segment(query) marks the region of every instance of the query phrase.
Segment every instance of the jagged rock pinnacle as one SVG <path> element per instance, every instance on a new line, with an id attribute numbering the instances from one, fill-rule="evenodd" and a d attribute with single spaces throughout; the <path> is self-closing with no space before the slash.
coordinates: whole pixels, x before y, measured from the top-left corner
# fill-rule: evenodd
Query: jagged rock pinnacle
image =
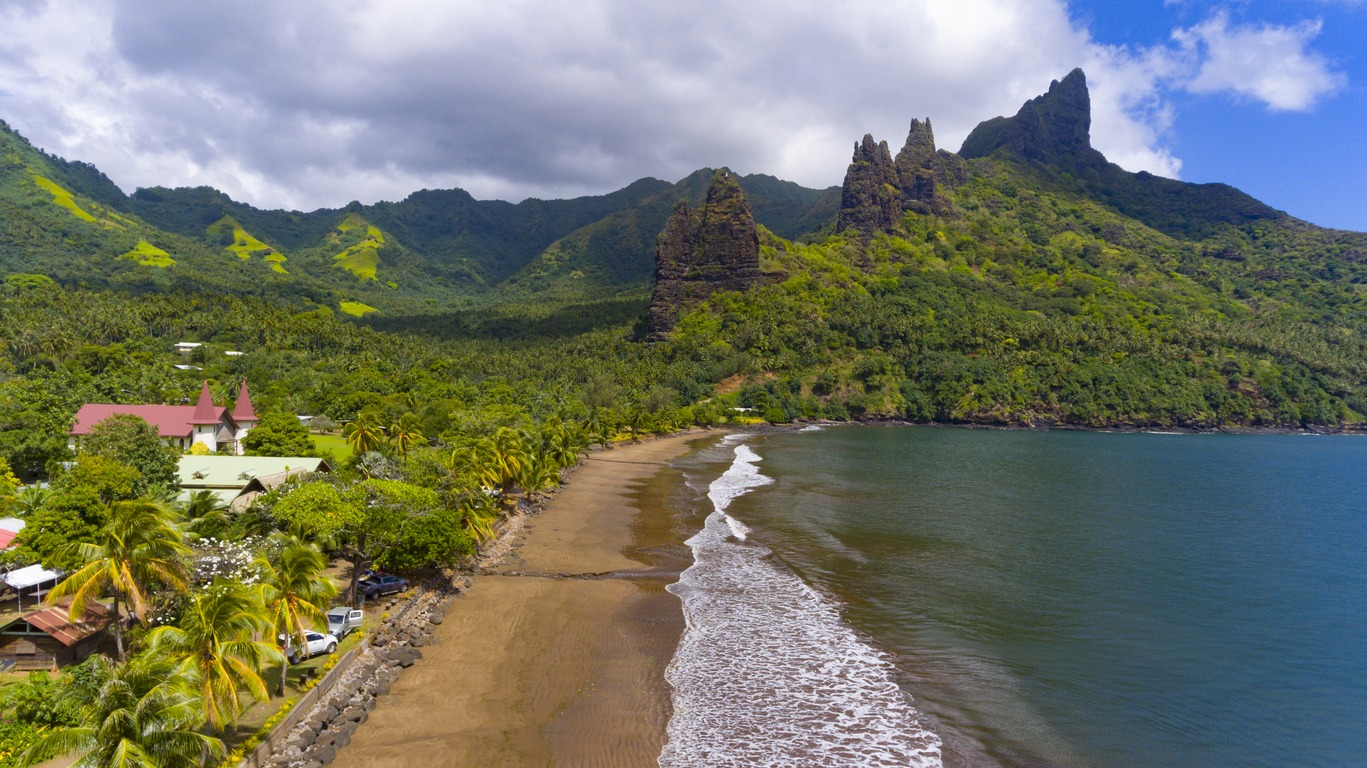
<path id="1" fill-rule="evenodd" d="M 867 237 L 877 231 L 892 229 L 900 223 L 902 212 L 897 170 L 886 142 L 875 142 L 871 135 L 867 134 L 855 146 L 852 160 L 844 180 L 838 226 L 841 230 L 852 228 Z"/>
<path id="2" fill-rule="evenodd" d="M 1067 159 L 1074 162 L 1093 162 L 1104 159 L 1090 146 L 1090 101 L 1085 75 L 1081 69 L 1075 69 L 1062 79 L 1052 82 L 1047 92 L 1025 103 L 1013 118 L 998 117 L 981 123 L 966 139 L 959 154 L 966 158 L 983 157 L 1000 150 L 1019 159 L 1049 163 Z"/>
<path id="3" fill-rule="evenodd" d="M 758 232 L 750 204 L 734 175 L 725 168 L 714 172 L 703 206 L 691 210 L 684 200 L 677 203 L 657 242 L 655 283 L 648 321 L 649 341 L 662 341 L 686 309 L 720 290 L 744 290 L 760 280 Z"/>

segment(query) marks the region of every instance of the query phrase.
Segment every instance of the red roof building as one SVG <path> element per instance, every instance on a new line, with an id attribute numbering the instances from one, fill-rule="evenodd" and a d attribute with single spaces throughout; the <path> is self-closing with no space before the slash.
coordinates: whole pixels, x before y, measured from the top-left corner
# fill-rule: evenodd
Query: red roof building
<path id="1" fill-rule="evenodd" d="M 202 443 L 211 451 L 217 451 L 225 446 L 242 455 L 242 440 L 257 421 L 245 380 L 241 386 L 237 401 L 231 414 L 226 406 L 214 405 L 207 380 L 202 386 L 196 405 L 161 405 L 85 404 L 76 413 L 69 435 L 69 447 L 75 450 L 80 438 L 88 434 L 95 425 L 113 415 L 126 414 L 138 416 L 156 428 L 163 442 L 186 451 L 197 443 Z"/>
<path id="2" fill-rule="evenodd" d="M 84 613 L 75 621 L 71 621 L 69 600 L 23 615 L 0 628 L 0 661 L 16 670 L 55 669 L 82 661 L 101 646 L 106 630 L 116 619 L 111 609 L 98 601 L 87 601 Z"/>

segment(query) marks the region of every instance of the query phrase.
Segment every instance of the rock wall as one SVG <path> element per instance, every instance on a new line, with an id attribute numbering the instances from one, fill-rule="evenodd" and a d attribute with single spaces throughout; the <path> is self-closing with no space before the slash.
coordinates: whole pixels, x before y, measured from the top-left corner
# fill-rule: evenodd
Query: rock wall
<path id="1" fill-rule="evenodd" d="M 386 620 L 351 653 L 355 655 L 339 663 L 319 686 L 304 697 L 291 715 L 259 750 L 243 764 L 243 768 L 321 768 L 334 760 L 338 750 L 346 746 L 357 728 L 368 719 L 378 696 L 385 695 L 403 670 L 422 657 L 421 649 L 429 642 L 434 627 L 442 623 L 451 599 L 471 584 L 467 577 L 460 585 L 423 590 L 398 607 L 399 611 Z"/>

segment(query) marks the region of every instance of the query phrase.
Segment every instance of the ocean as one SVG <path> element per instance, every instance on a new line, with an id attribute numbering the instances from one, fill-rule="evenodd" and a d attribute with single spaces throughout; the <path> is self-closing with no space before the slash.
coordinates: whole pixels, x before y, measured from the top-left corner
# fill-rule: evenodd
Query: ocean
<path id="1" fill-rule="evenodd" d="M 687 627 L 668 672 L 675 703 L 662 768 L 721 766 L 1043 766 L 1109 768 L 1358 765 L 1367 753 L 1367 438 L 1278 435 L 1189 435 L 1003 431 L 911 427 L 839 427 L 727 438 L 677 463 L 688 485 L 679 514 L 706 521 L 688 543 L 695 561 L 669 589 L 682 601 Z"/>

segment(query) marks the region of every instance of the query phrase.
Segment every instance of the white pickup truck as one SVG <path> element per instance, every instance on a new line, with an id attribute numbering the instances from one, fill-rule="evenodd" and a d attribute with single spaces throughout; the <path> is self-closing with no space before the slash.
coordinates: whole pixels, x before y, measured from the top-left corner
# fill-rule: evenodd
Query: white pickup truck
<path id="1" fill-rule="evenodd" d="M 328 632 L 340 640 L 352 631 L 360 628 L 363 621 L 363 612 L 359 609 L 343 606 L 331 609 L 327 612 Z"/>

